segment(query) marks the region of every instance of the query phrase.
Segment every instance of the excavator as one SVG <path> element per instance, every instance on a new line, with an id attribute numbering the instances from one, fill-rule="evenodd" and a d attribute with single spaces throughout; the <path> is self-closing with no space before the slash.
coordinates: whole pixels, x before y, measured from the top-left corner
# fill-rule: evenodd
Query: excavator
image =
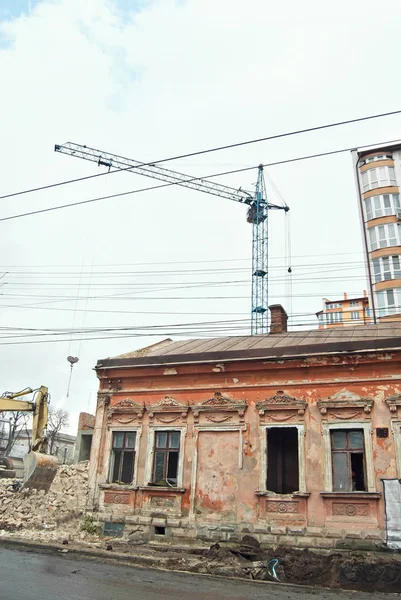
<path id="1" fill-rule="evenodd" d="M 49 395 L 47 387 L 43 386 L 36 390 L 28 388 L 16 393 L 5 392 L 0 398 L 0 412 L 6 412 L 19 411 L 32 413 L 32 441 L 30 450 L 24 457 L 24 477 L 21 489 L 26 488 L 48 491 L 56 474 L 58 466 L 58 460 L 53 456 L 47 454 L 48 448 L 48 441 L 45 433 L 48 417 L 48 405 Z M 9 472 L 13 475 L 11 460 L 5 454 L 9 439 L 10 427 L 7 435 L 3 435 L 3 444 L 0 438 L 0 466 L 4 469 L 3 473 Z M 0 424 L 4 433 L 6 430 L 8 421 L 0 418 Z M 33 400 L 20 400 L 18 398 L 35 393 Z"/>

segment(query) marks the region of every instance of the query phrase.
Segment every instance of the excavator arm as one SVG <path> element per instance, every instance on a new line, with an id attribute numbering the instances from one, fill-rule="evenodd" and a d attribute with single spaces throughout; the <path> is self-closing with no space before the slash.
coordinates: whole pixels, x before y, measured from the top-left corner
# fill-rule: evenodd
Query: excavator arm
<path id="1" fill-rule="evenodd" d="M 48 418 L 48 388 L 42 385 L 36 392 L 33 401 L 29 401 L 19 400 L 18 398 L 35 392 L 31 388 L 27 388 L 17 393 L 10 393 L 6 392 L 0 399 L 0 412 L 12 411 L 29 412 L 33 413 L 32 424 L 32 439 L 31 450 L 24 458 L 24 481 L 23 486 L 48 491 L 57 471 L 58 462 L 55 457 L 47 455 L 48 445 L 47 438 L 45 434 Z"/>

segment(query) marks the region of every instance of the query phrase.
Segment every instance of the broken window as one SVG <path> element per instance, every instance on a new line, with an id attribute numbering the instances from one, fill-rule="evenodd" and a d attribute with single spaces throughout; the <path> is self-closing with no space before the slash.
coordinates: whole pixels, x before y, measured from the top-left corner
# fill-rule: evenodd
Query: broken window
<path id="1" fill-rule="evenodd" d="M 177 486 L 177 481 L 178 467 L 180 447 L 180 431 L 157 431 L 155 435 L 155 446 L 153 472 L 153 485 L 168 485 Z"/>
<path id="2" fill-rule="evenodd" d="M 134 473 L 136 438 L 136 432 L 113 432 L 112 449 L 110 476 L 111 483 L 128 484 L 132 483 L 134 474 Z"/>
<path id="3" fill-rule="evenodd" d="M 267 480 L 266 484 L 267 490 L 282 494 L 288 494 L 299 490 L 299 472 L 298 449 L 298 429 L 295 427 L 273 427 L 267 430 Z"/>
<path id="4" fill-rule="evenodd" d="M 352 429 L 347 430 L 331 430 L 331 437 L 332 468 L 333 476 L 333 491 L 341 491 L 345 492 L 356 491 L 366 491 L 365 461 L 364 440 L 364 434 L 362 429 Z"/>

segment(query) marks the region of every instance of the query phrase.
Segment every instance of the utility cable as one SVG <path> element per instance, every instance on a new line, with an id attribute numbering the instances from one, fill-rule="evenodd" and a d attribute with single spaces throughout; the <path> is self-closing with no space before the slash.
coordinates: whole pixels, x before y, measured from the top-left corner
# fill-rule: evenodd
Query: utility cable
<path id="1" fill-rule="evenodd" d="M 190 157 L 253 144 L 311 132 L 365 121 L 400 114 L 401 110 L 378 114 L 322 125 L 283 133 L 231 144 L 185 154 L 158 160 L 147 163 L 144 163 L 140 166 L 152 166 L 156 164 L 178 160 Z M 1 196 L 0 200 L 16 196 L 48 189 L 95 178 L 115 173 L 134 169 L 131 166 L 126 168 L 112 170 L 105 172 L 64 181 L 25 190 Z"/>
<path id="2" fill-rule="evenodd" d="M 170 182 L 138 189 L 90 199 L 46 208 L 1 218 L 0 222 L 34 215 L 96 202 L 108 199 L 112 199 L 129 195 L 132 195 L 163 188 L 180 185 L 194 181 L 219 177 L 231 174 L 253 170 L 260 166 L 267 167 L 282 165 L 305 160 L 348 152 L 354 150 L 355 146 L 347 148 L 309 155 L 258 165 L 212 174 L 204 176 L 192 177 L 186 180 L 181 180 L 178 182 Z M 393 141 L 380 142 L 373 145 L 378 146 L 387 145 L 401 140 L 391 140 Z M 369 146 L 359 146 L 359 148 L 365 148 L 373 146 L 371 143 Z"/>

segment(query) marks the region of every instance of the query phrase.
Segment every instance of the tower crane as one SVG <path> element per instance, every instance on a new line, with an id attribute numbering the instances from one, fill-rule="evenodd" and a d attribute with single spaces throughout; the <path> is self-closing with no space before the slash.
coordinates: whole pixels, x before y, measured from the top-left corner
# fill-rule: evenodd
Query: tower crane
<path id="1" fill-rule="evenodd" d="M 83 145 L 69 142 L 62 145 L 55 145 L 55 151 L 82 159 L 97 163 L 99 167 L 103 166 L 109 169 L 125 170 L 137 174 L 160 180 L 173 185 L 178 185 L 231 200 L 247 205 L 247 220 L 252 226 L 252 298 L 251 321 L 251 335 L 264 334 L 268 332 L 268 211 L 274 209 L 288 211 L 289 207 L 285 205 L 281 206 L 268 202 L 264 177 L 263 165 L 259 165 L 255 192 L 246 191 L 241 188 L 237 189 L 197 177 L 193 177 L 164 168 L 160 164 L 144 163 L 128 158 L 106 152 Z"/>

